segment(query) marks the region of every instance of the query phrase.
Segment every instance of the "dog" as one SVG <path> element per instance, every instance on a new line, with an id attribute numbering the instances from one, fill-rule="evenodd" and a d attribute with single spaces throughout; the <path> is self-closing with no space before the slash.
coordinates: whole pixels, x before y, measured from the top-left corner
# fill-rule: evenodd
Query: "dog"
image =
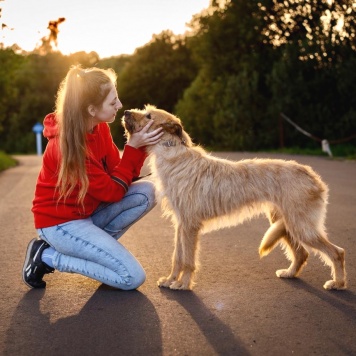
<path id="1" fill-rule="evenodd" d="M 203 233 L 224 227 L 237 225 L 245 220 L 264 213 L 270 221 L 270 226 L 264 235 L 259 248 L 260 257 L 267 255 L 278 243 L 286 250 L 286 256 L 291 262 L 289 268 L 277 270 L 276 275 L 281 278 L 293 278 L 299 274 L 306 263 L 310 249 L 318 254 L 331 268 L 332 279 L 323 284 L 325 289 L 346 289 L 345 251 L 328 240 L 324 225 L 328 195 L 328 187 L 310 167 L 295 162 L 276 159 L 249 159 L 236 162 L 213 157 L 201 147 L 194 144 L 177 117 L 152 105 L 146 105 L 144 110 L 125 110 L 122 121 L 127 137 L 142 129 L 150 120 L 154 121 L 150 130 L 162 127 L 164 133 L 159 143 L 145 148 L 150 158 L 150 166 L 165 216 L 171 217 L 175 227 L 175 244 L 170 275 L 158 279 L 158 286 L 178 290 L 189 290 L 193 288 L 198 265 L 199 236 Z"/>

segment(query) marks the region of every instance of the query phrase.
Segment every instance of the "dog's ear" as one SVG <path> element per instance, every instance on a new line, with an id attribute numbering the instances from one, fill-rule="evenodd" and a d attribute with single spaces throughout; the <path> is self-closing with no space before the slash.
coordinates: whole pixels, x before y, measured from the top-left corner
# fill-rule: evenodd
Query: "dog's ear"
<path id="1" fill-rule="evenodd" d="M 161 125 L 165 131 L 171 134 L 175 134 L 176 135 L 180 138 L 182 139 L 183 135 L 182 133 L 183 129 L 181 125 L 173 122 L 166 122 L 168 123 L 164 123 Z"/>

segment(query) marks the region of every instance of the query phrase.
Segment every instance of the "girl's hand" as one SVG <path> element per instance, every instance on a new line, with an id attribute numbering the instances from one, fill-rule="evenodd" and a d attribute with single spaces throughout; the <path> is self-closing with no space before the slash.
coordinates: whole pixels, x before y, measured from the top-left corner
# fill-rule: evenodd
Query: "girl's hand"
<path id="1" fill-rule="evenodd" d="M 133 134 L 132 134 L 127 142 L 127 145 L 129 145 L 135 148 L 137 148 L 149 145 L 153 145 L 159 142 L 161 138 L 162 134 L 163 136 L 162 128 L 160 127 L 153 131 L 149 132 L 148 131 L 152 124 L 153 124 L 153 120 L 151 120 L 140 131 Z"/>

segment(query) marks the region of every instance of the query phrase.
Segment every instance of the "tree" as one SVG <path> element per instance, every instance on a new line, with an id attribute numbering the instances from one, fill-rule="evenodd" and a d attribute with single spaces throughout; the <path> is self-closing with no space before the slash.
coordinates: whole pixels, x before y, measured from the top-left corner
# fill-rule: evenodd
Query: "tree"
<path id="1" fill-rule="evenodd" d="M 290 1 L 282 3 L 274 1 L 271 9 L 264 8 L 267 22 L 264 33 L 266 37 L 265 42 L 272 43 L 279 58 L 274 62 L 268 81 L 274 96 L 280 100 L 274 100 L 275 111 L 282 111 L 297 121 L 299 125 L 321 139 L 336 140 L 347 137 L 356 132 L 356 122 L 355 118 L 356 104 L 354 84 L 356 77 L 356 34 L 354 1 L 325 1 L 309 0 L 304 2 L 298 1 Z M 317 144 L 286 125 L 287 134 L 285 144 L 309 146 Z"/>
<path id="2" fill-rule="evenodd" d="M 1 81 L 0 92 L 1 96 L 0 101 L 0 149 L 10 152 L 35 152 L 35 136 L 32 131 L 33 125 L 37 122 L 41 122 L 46 114 L 54 110 L 55 96 L 59 85 L 65 76 L 70 66 L 74 64 L 81 64 L 85 67 L 92 67 L 98 59 L 98 55 L 94 52 L 89 53 L 81 52 L 76 53 L 70 56 L 64 56 L 58 52 L 55 52 L 44 55 L 35 54 L 23 55 L 18 55 L 10 50 L 0 50 L 0 58 L 4 66 L 0 66 L 0 83 Z M 45 145 L 46 141 L 44 138 L 43 142 Z"/>
<path id="3" fill-rule="evenodd" d="M 182 95 L 184 90 L 190 83 L 196 75 L 196 68 L 190 57 L 190 53 L 185 44 L 184 40 L 176 36 L 170 31 L 165 31 L 158 35 L 154 35 L 150 43 L 136 50 L 130 61 L 124 69 L 119 78 L 119 89 L 125 107 L 130 108 L 136 107 L 141 108 L 146 104 L 151 104 L 167 110 L 172 111 L 175 104 Z"/>
<path id="4" fill-rule="evenodd" d="M 176 110 L 188 127 L 193 129 L 193 135 L 200 143 L 226 149 L 257 148 L 264 143 L 265 139 L 256 140 L 259 130 L 265 128 L 266 116 L 265 103 L 270 94 L 265 84 L 265 77 L 273 54 L 271 46 L 261 46 L 262 36 L 260 30 L 262 23 L 262 17 L 256 2 L 231 1 L 222 8 L 219 4 L 213 3 L 208 13 L 195 18 L 193 24 L 197 33 L 187 42 L 200 69 L 197 80 L 186 92 L 183 98 L 177 105 Z M 211 129 L 206 135 L 198 128 L 204 120 L 208 120 Z M 190 104 L 194 103 L 203 113 L 195 112 Z M 206 116 L 206 106 L 209 107 L 209 115 Z M 200 95 L 209 91 L 209 95 Z M 208 88 L 204 87 L 209 82 Z"/>
<path id="5" fill-rule="evenodd" d="M 102 59 L 96 64 L 98 67 L 106 69 L 111 68 L 120 76 L 125 69 L 128 64 L 131 60 L 132 56 L 130 55 L 119 55 L 121 56 L 116 56 Z"/>
<path id="6" fill-rule="evenodd" d="M 6 120 L 9 115 L 12 111 L 16 109 L 17 105 L 17 95 L 18 89 L 15 84 L 16 71 L 20 68 L 24 61 L 24 57 L 21 56 L 14 53 L 14 51 L 10 49 L 0 50 L 0 64 L 1 62 L 0 71 L 0 136 L 4 132 L 6 125 Z"/>
<path id="7" fill-rule="evenodd" d="M 189 51 L 183 38 L 176 36 L 170 31 L 165 31 L 160 34 L 153 36 L 151 41 L 143 47 L 137 49 L 132 56 L 118 58 L 116 64 L 112 59 L 108 61 L 102 61 L 100 65 L 112 63 L 118 74 L 118 93 L 125 109 L 136 108 L 143 109 L 144 105 L 151 104 L 168 111 L 173 111 L 174 106 L 185 90 L 196 75 L 196 67 L 191 59 Z M 112 130 L 113 135 L 118 145 L 124 145 L 124 140 L 123 135 L 124 131 L 121 125 L 113 125 Z"/>
<path id="8" fill-rule="evenodd" d="M 355 68 L 355 9 L 353 1 L 289 0 L 284 2 L 264 0 L 248 2 L 232 0 L 224 2 L 213 1 L 208 12 L 195 17 L 192 23 L 194 34 L 187 42 L 199 67 L 198 75 L 177 105 L 176 110 L 199 143 L 230 149 L 255 149 L 276 147 L 278 143 L 278 116 L 282 111 L 299 120 L 300 124 L 321 138 L 340 137 L 356 132 L 356 122 L 354 114 L 356 110 L 354 85 L 356 73 Z M 306 138 L 290 129 L 288 144 L 306 145 Z M 204 120 L 209 120 L 211 128 L 207 129 Z"/>

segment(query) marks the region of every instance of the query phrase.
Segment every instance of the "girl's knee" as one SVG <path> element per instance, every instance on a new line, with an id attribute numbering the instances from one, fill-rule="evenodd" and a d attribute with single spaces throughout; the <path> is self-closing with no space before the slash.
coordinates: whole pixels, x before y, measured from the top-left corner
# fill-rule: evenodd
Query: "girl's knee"
<path id="1" fill-rule="evenodd" d="M 130 188 L 134 192 L 143 194 L 147 196 L 149 198 L 147 199 L 154 200 L 155 198 L 155 186 L 152 182 L 147 180 L 142 180 L 144 181 L 134 182 Z"/>
<path id="2" fill-rule="evenodd" d="M 145 282 L 146 278 L 146 274 L 143 268 L 141 267 L 142 268 L 137 268 L 137 269 L 130 278 L 130 282 L 126 285 L 123 287 L 121 287 L 121 289 L 128 290 L 133 290 L 138 288 Z"/>
<path id="3" fill-rule="evenodd" d="M 148 182 L 150 183 L 149 194 L 149 199 L 153 201 L 157 200 L 156 199 L 156 190 L 154 184 L 152 182 Z"/>
<path id="4" fill-rule="evenodd" d="M 144 270 L 143 271 L 143 267 L 140 272 L 136 273 L 135 277 L 134 278 L 133 285 L 133 289 L 137 289 L 139 287 L 145 282 L 146 278 L 146 274 Z"/>
<path id="5" fill-rule="evenodd" d="M 146 195 L 150 203 L 152 204 L 154 203 L 156 199 L 155 194 L 156 192 L 154 184 L 150 181 L 143 181 L 142 184 L 143 185 L 142 188 L 143 188 L 142 193 Z"/>

